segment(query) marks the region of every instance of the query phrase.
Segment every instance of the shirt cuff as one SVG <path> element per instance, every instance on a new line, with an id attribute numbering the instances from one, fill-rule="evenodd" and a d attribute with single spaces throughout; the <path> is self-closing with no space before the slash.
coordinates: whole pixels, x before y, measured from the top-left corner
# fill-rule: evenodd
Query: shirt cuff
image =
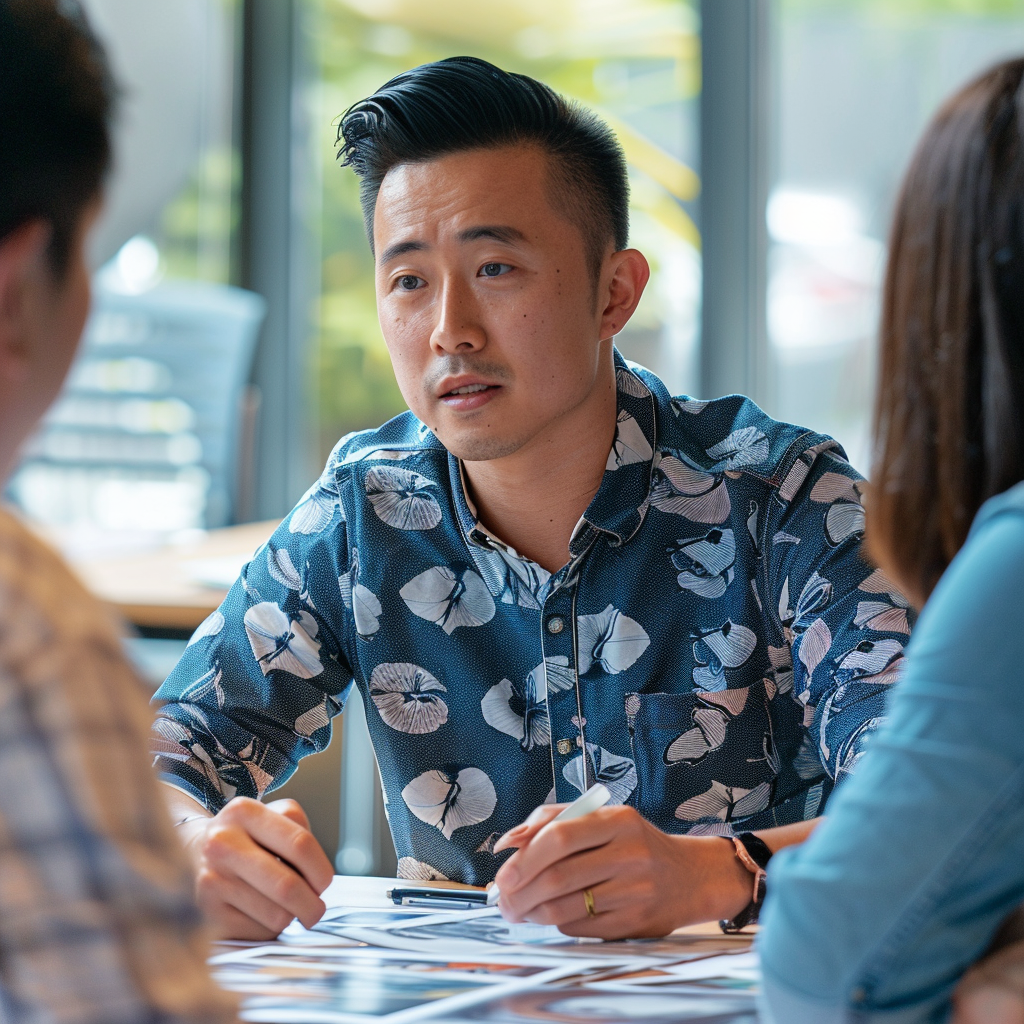
<path id="1" fill-rule="evenodd" d="M 163 759 L 159 757 L 156 760 L 157 777 L 160 782 L 190 797 L 215 816 L 227 804 L 223 797 L 215 806 L 208 792 L 191 784 L 188 780 L 176 772 L 168 770 L 162 766 Z"/>

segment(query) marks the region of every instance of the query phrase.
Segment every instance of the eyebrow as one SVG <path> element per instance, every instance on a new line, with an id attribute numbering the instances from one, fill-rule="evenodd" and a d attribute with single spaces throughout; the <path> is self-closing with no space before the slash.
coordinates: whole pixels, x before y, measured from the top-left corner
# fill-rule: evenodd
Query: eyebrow
<path id="1" fill-rule="evenodd" d="M 525 233 L 513 227 L 501 225 L 484 225 L 467 229 L 458 235 L 458 242 L 465 243 L 487 238 L 510 245 L 515 245 L 526 241 Z M 383 266 L 408 253 L 425 251 L 431 247 L 422 241 L 411 240 L 397 243 L 385 249 L 380 256 L 379 263 Z"/>
<path id="2" fill-rule="evenodd" d="M 408 241 L 394 244 L 383 251 L 380 256 L 380 265 L 385 265 L 390 262 L 407 253 L 426 250 L 428 247 L 425 243 L 416 241 Z"/>
<path id="3" fill-rule="evenodd" d="M 486 238 L 513 245 L 527 241 L 524 233 L 514 227 L 498 225 L 486 225 L 468 229 L 460 233 L 458 237 L 460 242 L 468 242 Z"/>

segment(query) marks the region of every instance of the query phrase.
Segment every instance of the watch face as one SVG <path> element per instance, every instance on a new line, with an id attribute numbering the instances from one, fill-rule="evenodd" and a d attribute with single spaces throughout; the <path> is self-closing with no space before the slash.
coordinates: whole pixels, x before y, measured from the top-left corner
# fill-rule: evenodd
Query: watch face
<path id="1" fill-rule="evenodd" d="M 771 850 L 759 837 L 752 833 L 741 833 L 734 837 L 740 843 L 757 866 L 762 870 L 766 869 L 773 855 Z"/>

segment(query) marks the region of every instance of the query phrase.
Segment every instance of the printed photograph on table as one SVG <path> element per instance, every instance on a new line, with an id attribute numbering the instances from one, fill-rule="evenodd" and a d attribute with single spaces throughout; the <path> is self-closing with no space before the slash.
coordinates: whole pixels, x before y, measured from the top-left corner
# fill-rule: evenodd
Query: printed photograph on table
<path id="1" fill-rule="evenodd" d="M 501 959 L 459 960 L 446 959 L 440 954 L 431 959 L 419 953 L 415 958 L 403 955 L 402 951 L 357 949 L 305 949 L 276 945 L 249 948 L 213 957 L 211 965 L 229 974 L 236 968 L 244 973 L 253 968 L 279 969 L 308 966 L 322 967 L 332 962 L 345 964 L 355 969 L 372 971 L 382 969 L 406 971 L 412 974 L 457 976 L 461 978 L 479 976 L 486 979 L 528 978 L 553 969 L 549 959 L 533 959 L 521 957 Z"/>
<path id="2" fill-rule="evenodd" d="M 552 927 L 529 924 L 511 925 L 498 916 L 478 916 L 480 912 L 466 911 L 439 913 L 339 906 L 329 908 L 322 920 L 309 931 L 296 920 L 281 934 L 281 942 L 304 948 L 319 945 L 337 945 L 349 947 L 359 942 L 396 951 L 406 950 L 422 955 L 500 955 L 533 955 L 540 958 L 568 957 L 623 963 L 640 958 L 672 964 L 729 954 L 746 953 L 752 943 L 749 935 L 714 932 L 673 935 L 662 938 L 606 942 L 568 937 Z"/>
<path id="3" fill-rule="evenodd" d="M 281 935 L 284 940 L 306 945 L 322 940 L 323 934 L 345 941 L 361 942 L 394 949 L 404 949 L 420 952 L 442 949 L 460 953 L 493 951 L 502 946 L 534 947 L 541 946 L 574 947 L 578 941 L 564 935 L 556 928 L 529 924 L 515 925 L 504 922 L 496 908 L 422 913 L 415 910 L 350 909 L 330 908 L 312 930 L 306 930 L 296 921 Z"/>
<path id="4" fill-rule="evenodd" d="M 454 942 L 496 946 L 511 945 L 576 945 L 577 941 L 564 935 L 556 928 L 537 925 L 511 925 L 495 914 L 488 917 L 446 921 L 419 925 L 412 921 L 407 924 L 393 923 L 368 935 L 368 929 L 359 927 L 345 918 L 340 921 L 319 922 L 313 929 L 363 941 L 373 941 L 389 945 L 395 948 L 404 948 L 401 944 L 407 942 L 415 944 L 411 948 L 418 948 L 425 942 Z"/>
<path id="5" fill-rule="evenodd" d="M 242 996 L 241 1019 L 278 1024 L 359 1024 L 371 1018 L 400 1024 L 417 1018 L 441 1000 L 453 1001 L 452 1011 L 480 999 L 568 976 L 574 968 L 520 963 L 445 962 L 373 957 L 346 961 L 322 956 L 322 950 L 313 955 L 283 955 L 272 947 L 222 955 L 213 959 L 214 976 L 219 985 Z"/>
<path id="6" fill-rule="evenodd" d="M 635 972 L 621 972 L 608 979 L 594 979 L 592 986 L 605 991 L 636 991 L 637 987 L 645 988 L 654 987 L 660 993 L 674 993 L 688 995 L 714 992 L 757 995 L 760 977 L 759 962 L 756 952 L 750 952 L 708 957 L 654 967 L 646 966 Z"/>
<path id="7" fill-rule="evenodd" d="M 754 996 L 729 995 L 713 993 L 609 993 L 581 987 L 563 989 L 549 988 L 520 992 L 479 1003 L 455 1015 L 431 1015 L 431 1019 L 451 1024 L 455 1022 L 486 1022 L 490 1024 L 535 1024 L 540 1021 L 555 1024 L 631 1024 L 640 1020 L 647 1024 L 676 1024 L 680 1021 L 699 1021 L 703 1024 L 758 1024 Z"/>
<path id="8" fill-rule="evenodd" d="M 290 1020 L 319 1020 L 323 1014 L 329 1014 L 332 1020 L 345 1021 L 384 1017 L 493 985 L 496 980 L 489 976 L 409 971 L 399 967 L 370 969 L 363 965 L 328 963 L 312 959 L 296 962 L 294 958 L 273 960 L 266 958 L 217 967 L 214 979 L 223 987 L 244 996 L 242 1019 L 276 1021 L 286 1012 Z"/>

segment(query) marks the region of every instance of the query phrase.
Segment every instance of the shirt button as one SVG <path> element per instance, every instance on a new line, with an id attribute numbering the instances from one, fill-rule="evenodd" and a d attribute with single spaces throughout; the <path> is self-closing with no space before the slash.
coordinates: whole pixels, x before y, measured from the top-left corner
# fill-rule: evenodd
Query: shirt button
<path id="1" fill-rule="evenodd" d="M 574 745 L 573 741 L 569 739 L 562 739 L 557 742 L 557 750 L 560 755 L 568 755 L 573 751 Z"/>
<path id="2" fill-rule="evenodd" d="M 856 1004 L 862 1003 L 867 999 L 867 994 L 864 988 L 858 986 L 853 989 L 850 994 L 851 1001 Z"/>
<path id="3" fill-rule="evenodd" d="M 563 618 L 559 616 L 551 616 L 547 622 L 547 629 L 550 634 L 556 635 L 561 633 L 565 627 L 565 623 Z"/>

